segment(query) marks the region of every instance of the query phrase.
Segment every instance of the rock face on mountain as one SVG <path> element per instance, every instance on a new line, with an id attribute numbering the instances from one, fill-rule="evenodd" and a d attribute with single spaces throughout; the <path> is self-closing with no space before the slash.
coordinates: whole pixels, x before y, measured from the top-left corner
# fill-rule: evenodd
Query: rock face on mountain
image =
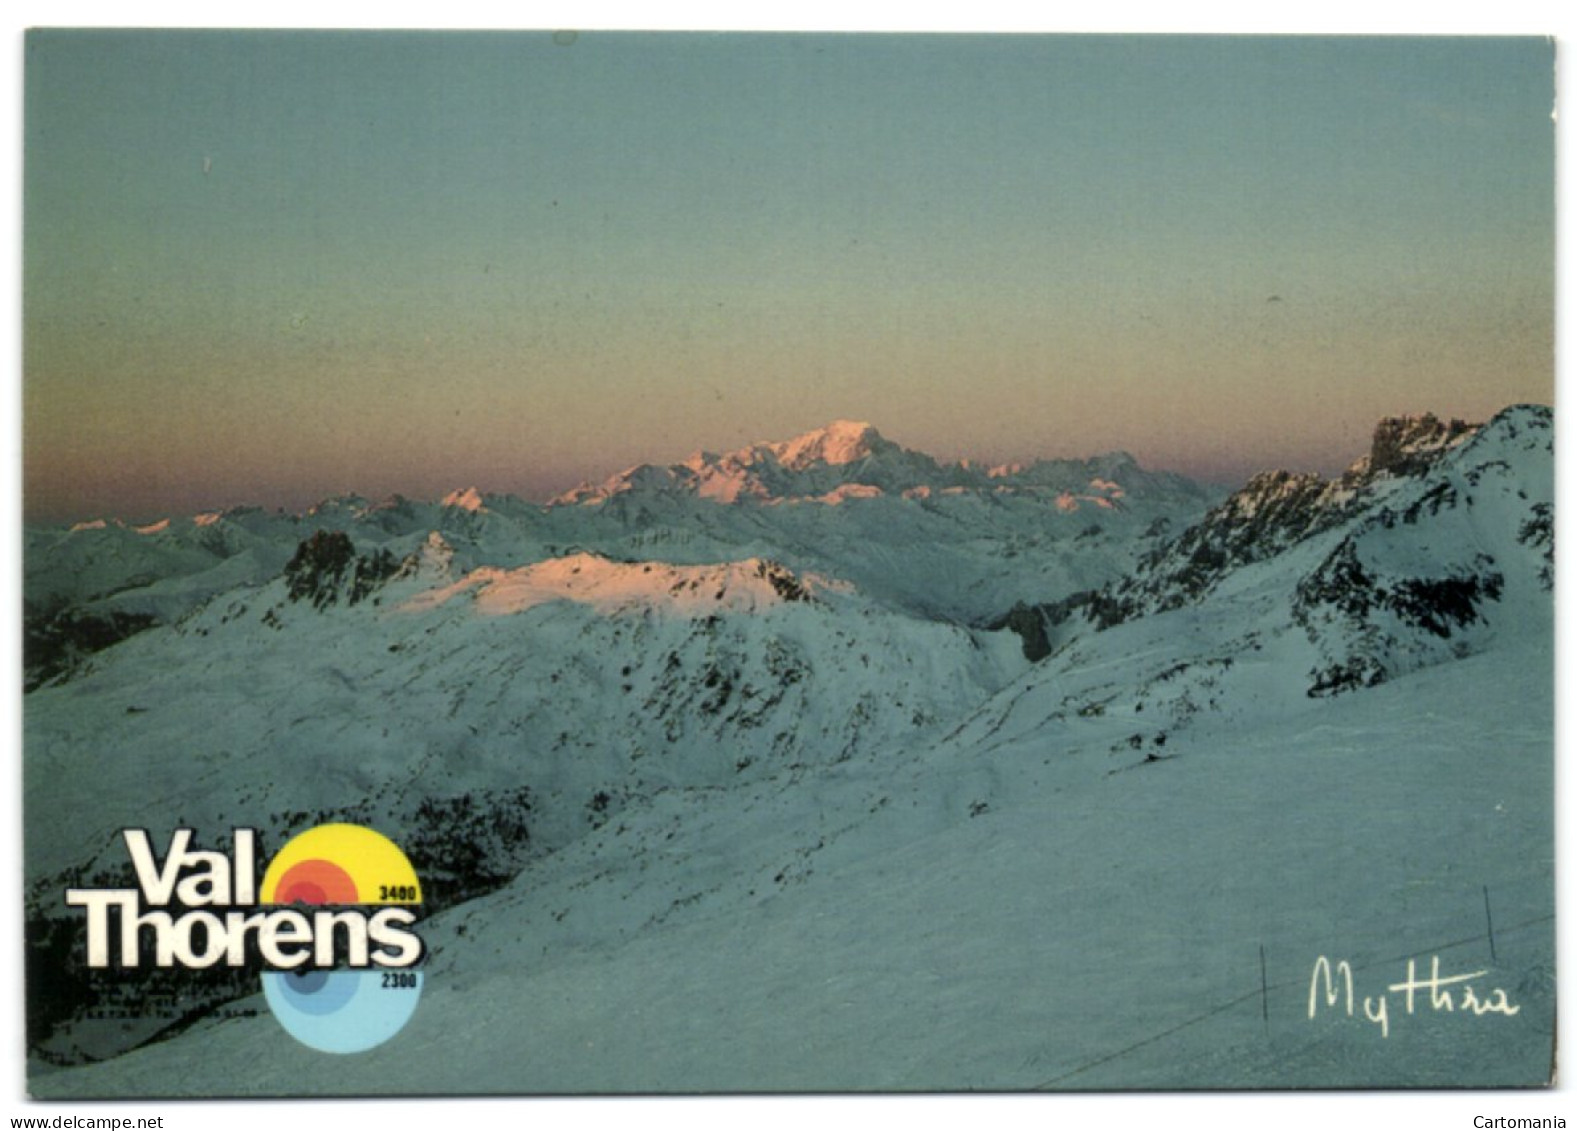
<path id="1" fill-rule="evenodd" d="M 314 608 L 322 609 L 341 600 L 350 605 L 358 604 L 399 571 L 400 565 L 386 548 L 367 555 L 358 555 L 352 542 L 344 532 L 320 530 L 300 544 L 283 572 L 289 598 L 293 601 L 309 601 Z"/>
<path id="2" fill-rule="evenodd" d="M 1553 428 L 1549 410 L 1525 408 L 1502 413 L 1466 440 L 1396 454 L 1390 473 L 1406 482 L 1375 500 L 1342 529 L 1340 539 L 1297 584 L 1293 616 L 1322 646 L 1331 662 L 1315 672 L 1309 695 L 1329 694 L 1483 650 L 1497 632 L 1538 631 L 1549 619 L 1554 549 L 1546 536 L 1552 504 Z"/>
<path id="3" fill-rule="evenodd" d="M 1199 601 L 1227 576 L 1248 564 L 1270 558 L 1304 540 L 1343 523 L 1402 481 L 1421 474 L 1480 427 L 1455 420 L 1445 425 L 1431 414 L 1384 419 L 1376 425 L 1370 450 L 1334 480 L 1315 474 L 1275 470 L 1258 473 L 1242 487 L 1172 538 L 1166 535 L 1175 528 L 1169 519 L 1157 519 L 1150 548 L 1138 560 L 1134 570 L 1100 588 L 1074 592 L 1055 601 L 1020 602 L 1008 614 L 987 622 L 993 627 L 1009 627 L 1023 638 L 1026 657 L 1039 660 L 1052 652 L 1054 640 L 1067 638 L 1069 618 L 1104 629 L 1143 613 L 1179 608 Z"/>
<path id="4" fill-rule="evenodd" d="M 1502 617 L 1491 609 L 1502 602 L 1511 571 L 1522 608 L 1506 616 L 1541 616 L 1552 584 L 1551 508 L 1552 418 L 1547 408 L 1524 406 L 1506 410 L 1486 425 L 1446 424 L 1431 416 L 1388 419 L 1378 424 L 1371 451 L 1337 480 L 1280 472 L 1263 472 L 1185 531 L 1146 555 L 1133 573 L 1104 587 L 1016 611 L 1014 624 L 1030 626 L 1025 651 L 1045 655 L 1085 624 L 1103 630 L 1136 618 L 1202 605 L 1222 586 L 1282 570 L 1294 620 L 1326 651 L 1325 662 L 1310 674 L 1309 695 L 1323 695 L 1380 682 L 1392 675 L 1475 649 L 1474 641 Z"/>
<path id="5" fill-rule="evenodd" d="M 1455 420 L 1445 425 L 1432 415 L 1383 419 L 1375 428 L 1370 451 L 1334 481 L 1319 475 L 1278 470 L 1260 473 L 1180 535 L 1146 555 L 1133 575 L 1109 586 L 1102 594 L 1074 599 L 1105 627 L 1141 612 L 1175 608 L 1198 600 L 1231 572 L 1247 564 L 1277 555 L 1294 545 L 1365 512 L 1408 481 L 1418 478 L 1482 427 Z"/>
<path id="6" fill-rule="evenodd" d="M 1359 473 L 1370 477 L 1382 474 L 1411 475 L 1426 469 L 1445 451 L 1459 443 L 1481 426 L 1456 419 L 1444 423 L 1432 414 L 1386 418 L 1376 427 L 1366 469 Z"/>

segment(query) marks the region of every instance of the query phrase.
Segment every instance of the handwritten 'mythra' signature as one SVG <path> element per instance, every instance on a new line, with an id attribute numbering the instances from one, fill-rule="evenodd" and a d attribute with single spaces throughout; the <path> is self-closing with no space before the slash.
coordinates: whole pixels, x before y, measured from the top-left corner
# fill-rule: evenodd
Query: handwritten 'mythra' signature
<path id="1" fill-rule="evenodd" d="M 1442 978 L 1439 956 L 1432 956 L 1430 977 L 1420 979 L 1417 973 L 1415 959 L 1407 960 L 1407 980 L 1387 986 L 1386 993 L 1361 998 L 1362 1015 L 1380 1027 L 1382 1037 L 1388 1037 L 1390 1020 L 1389 994 L 1405 994 L 1405 1014 L 1413 1015 L 1421 997 L 1431 1011 L 1481 1016 L 1488 1014 L 1516 1015 L 1521 1007 L 1511 1003 L 1503 989 L 1491 987 L 1486 996 L 1480 996 L 1483 987 L 1476 988 L 1470 984 L 1486 976 L 1487 969 Z M 1333 965 L 1323 954 L 1315 962 L 1311 976 L 1308 999 L 1308 1018 L 1316 1018 L 1322 1001 L 1326 1009 L 1345 1007 L 1347 1016 L 1354 1016 L 1358 1002 L 1351 964 L 1344 959 Z"/>

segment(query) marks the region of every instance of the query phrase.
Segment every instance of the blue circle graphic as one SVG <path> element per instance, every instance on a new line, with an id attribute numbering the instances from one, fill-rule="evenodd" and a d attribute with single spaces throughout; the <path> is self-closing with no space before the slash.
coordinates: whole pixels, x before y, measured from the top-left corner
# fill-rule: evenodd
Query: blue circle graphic
<path id="1" fill-rule="evenodd" d="M 280 972 L 279 987 L 282 997 L 295 1009 L 306 1015 L 325 1016 L 346 1007 L 356 995 L 364 983 L 358 975 L 366 971 L 309 969 L 304 971 Z"/>
<path id="2" fill-rule="evenodd" d="M 290 984 L 300 977 L 293 972 L 265 971 L 263 977 L 264 996 L 277 1019 L 293 1037 L 312 1048 L 329 1053 L 354 1053 L 376 1047 L 401 1030 L 415 1012 L 424 980 L 421 971 L 403 971 L 397 975 L 376 969 L 315 971 L 327 977 L 307 992 Z"/>

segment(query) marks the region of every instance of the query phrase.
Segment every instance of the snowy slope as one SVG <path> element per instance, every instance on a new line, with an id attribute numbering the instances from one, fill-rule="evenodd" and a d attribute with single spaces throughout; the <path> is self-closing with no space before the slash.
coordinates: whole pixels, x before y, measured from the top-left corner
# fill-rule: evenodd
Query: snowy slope
<path id="1" fill-rule="evenodd" d="M 366 1056 L 330 1062 L 282 1038 L 270 1018 L 222 1021 L 103 1066 L 38 1078 L 39 1093 L 83 1095 L 210 1088 L 247 1094 L 334 1092 L 908 1089 L 1474 1085 L 1533 1082 L 1549 1059 L 1554 999 L 1549 854 L 1528 847 L 1551 845 L 1549 643 L 1525 640 L 1510 656 L 1474 658 L 1285 715 L 1200 729 L 1170 744 L 1171 759 L 1122 773 L 1106 745 L 1123 730 L 1110 719 L 1074 719 L 1061 729 L 1005 736 L 990 750 L 952 740 L 901 758 L 866 756 L 820 776 L 737 787 L 721 798 L 668 790 L 599 835 L 527 867 L 510 887 L 430 920 L 429 992 L 406 1034 Z M 1370 994 L 1403 977 L 1406 955 L 1440 956 L 1453 974 L 1482 970 L 1521 1007 L 1515 1018 L 1401 1014 L 1387 1038 L 1366 1020 L 1305 1014 L 1310 969 L 1320 955 L 1351 961 Z M 1497 960 L 1489 959 L 1480 899 L 1487 887 L 1498 910 Z M 1489 684 L 1504 715 L 1460 711 Z M 1541 676 L 1507 681 L 1506 659 Z M 1266 953 L 1268 993 L 1260 999 L 1259 947 Z"/>
<path id="2" fill-rule="evenodd" d="M 1551 414 L 1523 406 L 1477 428 L 1387 422 L 1354 479 L 1301 491 L 1270 520 L 1243 495 L 1149 551 L 1135 571 L 1066 607 L 1042 662 L 1029 664 L 1012 634 L 956 627 L 836 572 L 818 576 L 769 555 L 621 560 L 580 549 L 498 566 L 471 561 L 461 533 L 407 533 L 403 564 L 322 536 L 281 578 L 237 591 L 97 655 L 79 677 L 28 696 L 25 807 L 35 923 L 68 873 L 113 863 L 113 831 L 129 823 L 261 824 L 268 843 L 334 815 L 380 824 L 410 847 L 433 894 L 427 991 L 408 1030 L 357 1058 L 324 1058 L 292 1043 L 269 1016 L 200 1019 L 184 1033 L 90 1067 L 49 1067 L 147 1040 L 67 1017 L 35 1053 L 37 1094 L 1089 1088 L 1532 1084 L 1547 1076 L 1553 1032 Z M 1514 1016 L 1404 1009 L 1407 957 L 1505 992 Z M 1307 1006 L 1314 962 L 1351 962 L 1360 994 L 1388 997 L 1388 1027 Z M 750 509 L 750 514 L 845 513 L 909 501 L 892 498 Z M 549 512 L 606 514 L 636 493 Z M 465 861 L 443 857 L 445 843 L 477 846 Z"/>
<path id="3" fill-rule="evenodd" d="M 1025 666 L 1014 640 L 888 614 L 845 591 L 819 596 L 822 587 L 766 563 L 748 562 L 703 571 L 654 563 L 626 566 L 580 555 L 504 574 L 484 568 L 448 585 L 414 577 L 396 580 L 354 607 L 291 600 L 282 581 L 213 604 L 175 626 L 138 635 L 105 655 L 80 679 L 32 693 L 26 718 L 28 811 L 84 811 L 73 827 L 41 828 L 28 838 L 30 868 L 56 870 L 154 804 L 208 826 L 304 811 L 338 811 L 407 794 L 444 795 L 528 785 L 539 795 L 533 837 L 550 846 L 584 829 L 589 799 L 603 789 L 619 795 L 665 785 L 708 786 L 847 756 L 854 750 L 923 733 L 975 703 Z"/>
<path id="4" fill-rule="evenodd" d="M 79 678 L 31 693 L 25 718 L 24 804 L 32 819 L 25 849 L 37 930 L 72 918 L 55 895 L 83 872 L 112 874 L 124 859 L 115 831 L 126 826 L 258 827 L 275 847 L 305 821 L 347 820 L 395 830 L 423 873 L 430 902 L 441 907 L 496 886 L 534 855 L 554 852 L 667 789 L 714 791 L 775 775 L 797 775 L 934 732 L 1026 667 L 1016 639 L 893 615 L 843 585 L 756 560 L 704 568 L 616 562 L 581 554 L 506 572 L 484 567 L 456 579 L 444 544 L 432 541 L 359 599 L 359 568 L 291 576 L 214 601 L 175 625 L 144 632 L 95 657 Z M 68 1024 L 44 1045 L 53 1058 L 105 1052 L 107 1035 Z"/>

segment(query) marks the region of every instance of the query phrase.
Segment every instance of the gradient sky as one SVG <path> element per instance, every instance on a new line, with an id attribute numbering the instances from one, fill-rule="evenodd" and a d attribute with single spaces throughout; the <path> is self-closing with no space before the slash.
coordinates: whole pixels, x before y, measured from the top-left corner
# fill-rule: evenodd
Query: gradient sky
<path id="1" fill-rule="evenodd" d="M 1401 411 L 1482 418 L 1511 402 L 1553 399 L 1553 52 L 1548 40 L 1127 37 L 88 32 L 33 32 L 27 40 L 24 278 L 24 474 L 27 518 L 152 517 L 244 502 L 297 507 L 337 491 L 433 497 L 466 484 L 537 497 L 633 464 L 794 435 L 839 416 L 871 420 L 891 439 L 945 458 L 1019 459 L 1128 449 L 1144 463 L 1229 483 L 1272 465 L 1334 471 L 1362 452 L 1375 419 Z"/>

